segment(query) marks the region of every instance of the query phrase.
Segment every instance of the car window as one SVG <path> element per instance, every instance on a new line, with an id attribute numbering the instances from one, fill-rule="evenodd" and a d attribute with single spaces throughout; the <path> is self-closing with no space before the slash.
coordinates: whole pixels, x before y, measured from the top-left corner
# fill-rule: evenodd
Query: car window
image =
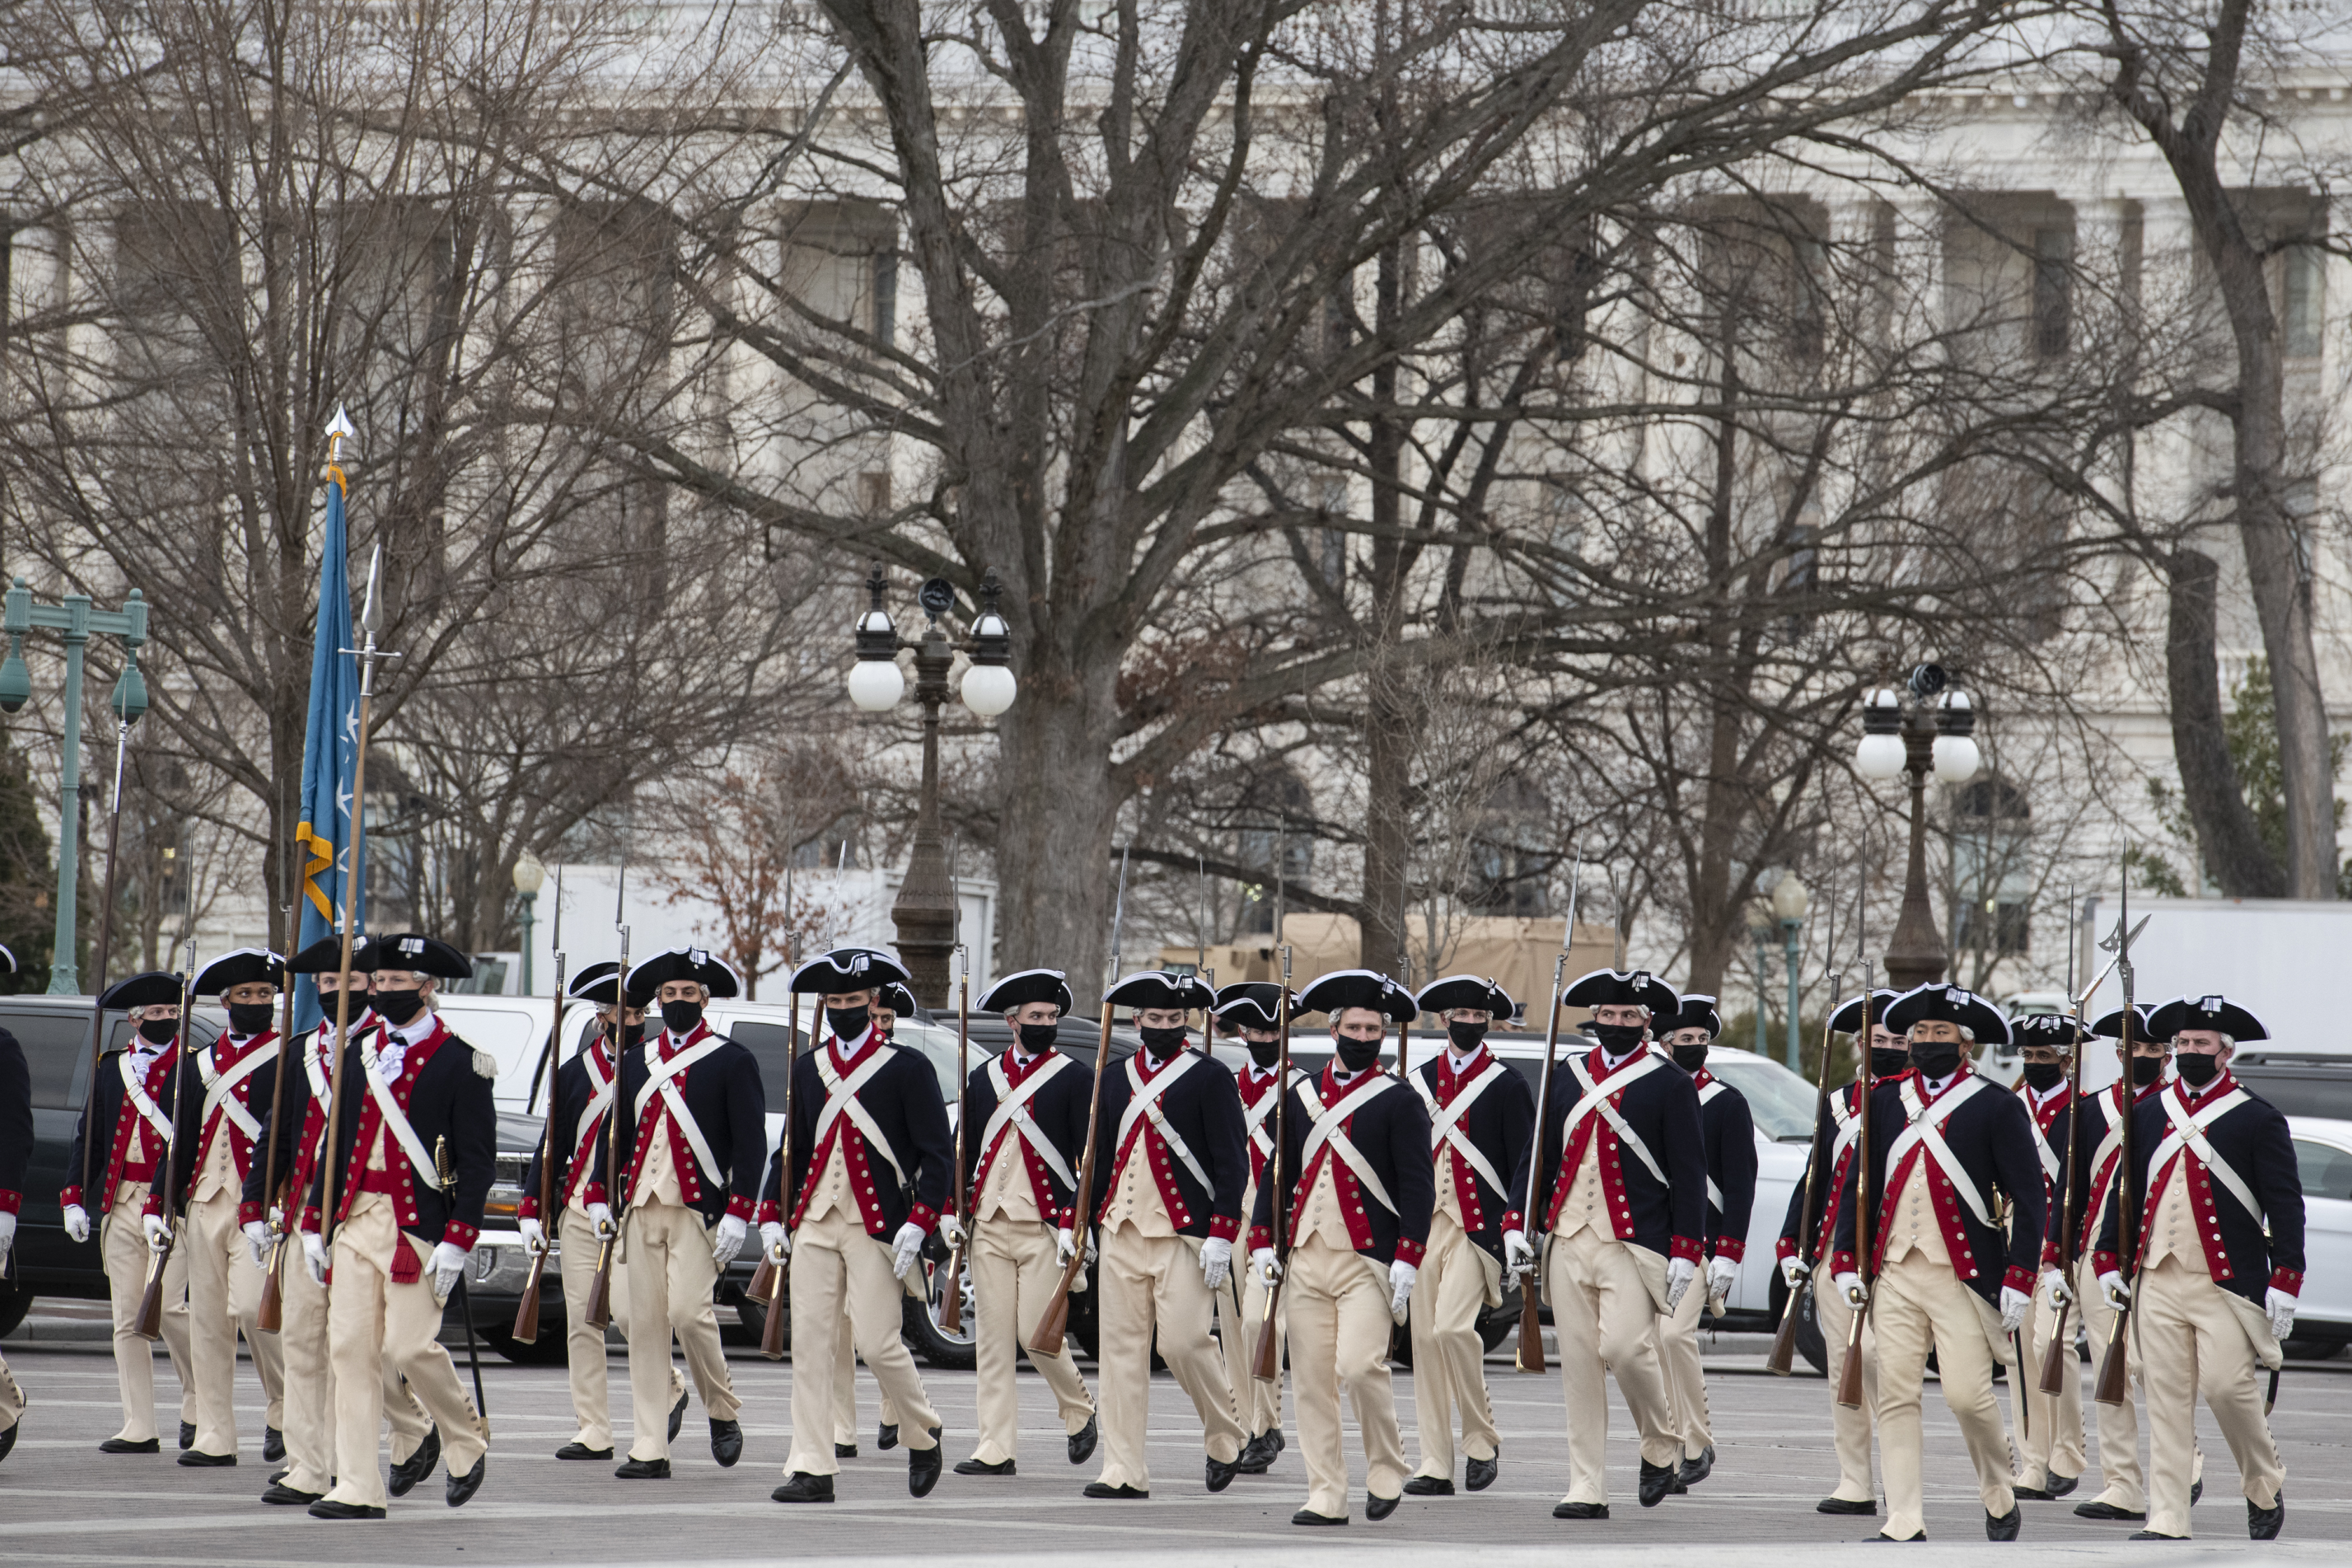
<path id="1" fill-rule="evenodd" d="M 2352 1152 L 2314 1139 L 2297 1138 L 2293 1141 L 2304 1196 L 2352 1202 Z"/>
<path id="2" fill-rule="evenodd" d="M 499 1061 L 502 1077 L 509 1075 L 520 1061 L 526 1075 L 536 1063 L 539 1050 L 543 1044 L 543 1034 L 530 1014 L 518 1010 L 472 1009 L 445 1000 L 437 1003 L 436 1013 L 448 1030 L 477 1049 L 488 1052 Z"/>
<path id="3" fill-rule="evenodd" d="M 728 1022 L 725 1033 L 750 1051 L 760 1067 L 766 1105 L 780 1114 L 791 1051 L 792 1031 L 780 1023 L 740 1019 Z"/>
<path id="4" fill-rule="evenodd" d="M 896 1045 L 919 1051 L 932 1066 L 945 1100 L 952 1103 L 957 1094 L 957 1033 L 953 1030 L 901 1019 L 895 1026 L 891 1039 Z M 975 1064 L 983 1058 L 982 1051 L 968 1050 L 967 1060 Z"/>
<path id="5" fill-rule="evenodd" d="M 79 1109 L 83 1094 L 81 1084 L 86 1073 L 89 1027 L 88 1015 L 26 1008 L 0 1009 L 0 1025 L 13 1034 L 24 1051 L 29 1071 L 33 1105 L 47 1109 Z"/>
<path id="6" fill-rule="evenodd" d="M 1739 1092 L 1748 1101 L 1756 1127 L 1771 1140 L 1809 1138 L 1811 1131 L 1818 1095 L 1814 1086 L 1780 1063 L 1748 1052 L 1717 1046 L 1710 1051 L 1707 1065 L 1714 1075 Z"/>

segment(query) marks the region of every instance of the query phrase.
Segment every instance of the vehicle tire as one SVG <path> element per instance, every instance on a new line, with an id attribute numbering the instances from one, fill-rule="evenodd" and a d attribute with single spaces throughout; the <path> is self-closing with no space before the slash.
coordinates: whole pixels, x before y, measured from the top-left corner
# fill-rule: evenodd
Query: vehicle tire
<path id="1" fill-rule="evenodd" d="M 35 1299 L 32 1291 L 15 1281 L 0 1281 L 0 1336 L 13 1332 L 26 1316 Z"/>
<path id="2" fill-rule="evenodd" d="M 1794 1342 L 1799 1352 L 1818 1375 L 1828 1375 L 1829 1353 L 1822 1324 L 1817 1313 L 1812 1291 L 1808 1288 L 1804 1293 L 1800 1306 Z"/>
<path id="3" fill-rule="evenodd" d="M 1520 1308 L 1512 1304 L 1507 1310 L 1501 1307 L 1486 1310 L 1479 1320 L 1479 1332 L 1483 1353 L 1491 1354 L 1511 1336 L 1517 1325 Z"/>
<path id="4" fill-rule="evenodd" d="M 2289 1359 L 2303 1360 L 2326 1360 L 2340 1355 L 2347 1348 L 2347 1341 L 2331 1336 L 2309 1335 L 2292 1335 L 2281 1344 L 2283 1354 Z"/>
<path id="5" fill-rule="evenodd" d="M 937 1322 L 939 1293 L 947 1287 L 948 1264 L 926 1260 L 921 1264 L 928 1277 L 929 1292 L 926 1299 L 902 1298 L 902 1338 L 915 1354 L 930 1366 L 945 1370 L 971 1371 L 976 1367 L 976 1307 L 971 1293 L 968 1270 L 954 1284 L 962 1291 L 962 1332 L 950 1336 Z"/>
<path id="6" fill-rule="evenodd" d="M 525 1365 L 555 1365 L 564 1364 L 567 1358 L 567 1341 L 564 1328 L 560 1322 L 551 1328 L 543 1323 L 535 1341 L 528 1344 L 514 1341 L 509 1326 L 488 1327 L 478 1324 L 476 1332 L 482 1343 L 510 1363 Z M 461 1343 L 452 1355 L 463 1354 Z"/>

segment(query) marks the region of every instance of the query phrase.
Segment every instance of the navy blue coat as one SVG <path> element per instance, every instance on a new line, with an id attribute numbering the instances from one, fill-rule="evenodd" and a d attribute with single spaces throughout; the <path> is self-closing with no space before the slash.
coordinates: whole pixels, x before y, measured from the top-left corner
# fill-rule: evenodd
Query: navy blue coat
<path id="1" fill-rule="evenodd" d="M 1158 1099 L 1160 1112 L 1207 1171 L 1212 1185 L 1205 1188 L 1180 1159 L 1169 1162 L 1169 1174 L 1190 1218 L 1180 1231 L 1196 1237 L 1238 1238 L 1244 1218 L 1240 1208 L 1250 1174 L 1244 1111 L 1234 1072 L 1210 1057 L 1196 1057 L 1198 1062 Z M 1100 1087 L 1102 1098 L 1090 1209 L 1097 1221 L 1112 1190 L 1119 1124 L 1132 1094 L 1126 1059 L 1108 1064 Z"/>
<path id="2" fill-rule="evenodd" d="M 1811 1256 L 1806 1259 L 1808 1264 L 1818 1261 L 1833 1238 L 1822 1222 L 1831 1213 L 1830 1196 L 1838 1177 L 1832 1158 L 1839 1127 L 1832 1106 L 1841 1103 L 1851 1109 L 1858 1086 L 1851 1082 L 1831 1091 L 1832 1105 L 1825 1105 L 1816 1125 L 1808 1155 L 1811 1182 L 1802 1175 L 1792 1187 L 1781 1228 L 1778 1256 L 1784 1259 L 1797 1255 L 1806 1234 L 1801 1227 L 1811 1225 Z"/>
<path id="3" fill-rule="evenodd" d="M 2223 1183 L 2207 1178 L 2200 1185 L 2197 1211 L 2213 1226 L 2200 1232 L 2216 1284 L 2258 1303 L 2272 1285 L 2299 1294 L 2305 1266 L 2305 1210 L 2299 1172 L 2286 1118 L 2274 1105 L 2248 1089 L 2248 1099 L 2205 1129 L 2207 1142 L 2249 1186 L 2265 1213 L 2249 1214 Z M 2136 1275 L 2146 1249 L 2143 1221 L 2151 1159 L 2171 1127 L 2163 1102 L 2179 1084 L 2137 1103 L 2131 1138 L 2131 1162 L 2122 1176 L 2135 1219 L 2135 1250 L 2130 1268 Z M 2096 1267 L 2102 1273 L 2116 1268 L 2121 1250 L 2117 1230 L 2123 1205 L 2111 1204 L 2097 1243 Z M 2225 1075 L 2208 1087 L 2207 1095 L 2242 1085 Z M 2179 1180 L 2185 1166 L 2176 1166 L 2172 1180 Z"/>
<path id="4" fill-rule="evenodd" d="M 1716 1093 L 1701 1101 L 1700 1111 L 1707 1179 L 1722 1198 L 1719 1207 L 1712 1194 L 1707 1201 L 1705 1242 L 1707 1254 L 1720 1254 L 1733 1262 L 1741 1261 L 1752 1214 L 1759 1168 L 1751 1110 L 1742 1094 L 1717 1079 Z"/>
<path id="5" fill-rule="evenodd" d="M 1508 1184 L 1507 1192 L 1498 1192 L 1467 1162 L 1461 1162 L 1476 1194 L 1478 1226 L 1468 1232 L 1471 1240 L 1499 1260 L 1503 1257 L 1502 1232 L 1507 1228 L 1528 1229 L 1520 1210 L 1535 1151 L 1535 1108 L 1533 1092 L 1526 1076 L 1505 1064 L 1503 1071 L 1472 1105 L 1456 1125 Z M 1424 1120 L 1433 1124 L 1437 1113 L 1428 1109 L 1435 1101 L 1444 1052 L 1412 1071 L 1423 1098 Z M 1432 1151 L 1433 1174 L 1444 1162 L 1442 1151 Z"/>
<path id="6" fill-rule="evenodd" d="M 438 1190 L 419 1180 L 412 1184 L 416 1220 L 400 1228 L 429 1243 L 448 1239 L 469 1249 L 481 1227 L 487 1197 L 495 1175 L 496 1113 L 491 1080 L 478 1069 L 474 1050 L 459 1037 L 450 1033 L 418 1071 L 405 1109 L 408 1121 L 429 1154 L 446 1139 L 455 1176 L 454 1191 Z M 372 1098 L 365 1086 L 359 1044 L 347 1046 L 341 1071 L 349 1074 L 334 1134 L 337 1207 L 346 1208 L 362 1105 Z M 325 1164 L 314 1174 L 304 1208 L 315 1214 L 324 1198 Z M 397 1168 L 407 1163 L 400 1145 L 387 1134 L 387 1163 Z M 305 1228 L 316 1228 L 315 1221 L 306 1220 Z"/>
<path id="7" fill-rule="evenodd" d="M 1434 1171 L 1430 1153 L 1431 1122 L 1419 1093 L 1391 1075 L 1389 1091 L 1366 1102 L 1348 1118 L 1347 1134 L 1398 1206 L 1392 1214 L 1367 1191 L 1362 1207 L 1364 1230 L 1355 1237 L 1358 1252 L 1386 1264 L 1401 1259 L 1418 1267 L 1425 1252 L 1435 1200 Z M 1283 1140 L 1277 1154 L 1289 1192 L 1285 1206 L 1286 1226 L 1307 1195 L 1301 1181 L 1305 1145 L 1314 1117 L 1294 1087 L 1283 1110 Z M 1251 1220 L 1251 1248 L 1274 1245 L 1274 1180 L 1261 1180 Z M 1328 1071 L 1313 1079 L 1318 1094 L 1328 1101 L 1334 1098 Z M 1338 1094 L 1355 1087 L 1354 1080 Z"/>
<path id="8" fill-rule="evenodd" d="M 1956 1194 L 1952 1201 L 1960 1232 L 1944 1239 L 1963 1283 L 1991 1303 L 2004 1283 L 2030 1293 L 2035 1287 L 2046 1213 L 2043 1176 L 2033 1141 L 2031 1114 L 2015 1093 L 1991 1082 L 1953 1111 L 1943 1127 L 1946 1143 L 1998 1222 L 2000 1196 L 2010 1199 L 2010 1226 L 1983 1225 Z M 1894 1141 L 1908 1124 L 1900 1089 L 1914 1074 L 1874 1086 L 1871 1103 L 1868 1160 L 1855 1163 L 1841 1197 L 1832 1270 L 1842 1272 L 1854 1268 L 1854 1177 L 1866 1175 L 1872 1209 L 1873 1272 L 1882 1248 L 1886 1155 Z"/>
<path id="9" fill-rule="evenodd" d="M 888 1241 L 909 1219 L 929 1231 L 949 1201 L 953 1164 L 952 1134 L 936 1072 L 917 1049 L 884 1042 L 887 1062 L 856 1096 L 878 1128 L 908 1179 L 898 1183 L 888 1163 L 874 1156 L 869 1162 L 880 1223 L 868 1223 L 869 1233 Z M 794 1060 L 790 1137 L 795 1201 L 809 1179 L 817 1123 L 827 1097 L 814 1050 Z M 764 1220 L 782 1210 L 781 1142 L 767 1158 L 760 1213 Z"/>
<path id="10" fill-rule="evenodd" d="M 0 1028 L 0 1207 L 13 1213 L 19 1210 L 35 1134 L 28 1067 L 20 1044 L 9 1031 Z"/>
<path id="11" fill-rule="evenodd" d="M 554 1140 L 551 1169 L 545 1173 L 546 1191 L 553 1209 L 560 1213 L 572 1176 L 571 1162 L 578 1139 L 581 1120 L 594 1092 L 594 1082 L 582 1051 L 559 1065 L 551 1092 L 549 1115 L 524 1174 L 524 1193 L 520 1217 L 539 1219 L 552 1230 L 554 1217 L 541 1211 L 541 1165 L 551 1135 Z M 609 1140 L 609 1121 L 599 1121 L 598 1147 Z M 642 1051 L 642 1045 L 624 1051 L 624 1059 Z M 593 1154 L 588 1156 L 589 1167 L 594 1169 Z M 696 1071 L 689 1068 L 689 1086 Z M 764 1130 L 758 1140 L 764 1145 Z M 588 1049 L 598 1049 L 593 1040 Z"/>
<path id="12" fill-rule="evenodd" d="M 722 1042 L 715 1051 L 672 1080 L 722 1175 L 722 1183 L 703 1182 L 694 1209 L 711 1224 L 730 1211 L 749 1222 L 759 1200 L 766 1145 L 764 1090 L 756 1057 L 741 1044 L 719 1036 Z M 620 1119 L 618 1141 L 624 1180 L 616 1185 L 612 1176 L 614 1138 L 598 1138 L 593 1186 L 617 1214 L 627 1197 L 639 1125 L 635 1111 L 637 1096 L 648 1081 L 653 1036 L 623 1055 L 616 1113 Z M 657 1093 L 643 1109 L 646 1118 L 656 1116 L 660 1097 Z"/>
<path id="13" fill-rule="evenodd" d="M 1076 1175 L 1085 1148 L 1093 1077 L 1091 1063 L 1065 1054 L 1066 1064 L 1027 1101 L 1027 1109 L 1040 1130 Z M 962 1176 L 968 1203 L 978 1196 L 971 1189 L 982 1152 L 982 1136 L 999 1103 L 987 1062 L 971 1072 L 965 1092 Z M 1045 1178 L 1054 1192 L 1056 1209 L 1066 1215 L 1075 1203 L 1075 1190 L 1047 1168 Z M 1008 1126 L 1003 1157 L 1024 1159 L 1017 1147 L 1022 1134 Z"/>
<path id="14" fill-rule="evenodd" d="M 248 1154 L 248 1167 L 240 1186 L 240 1202 L 247 1201 L 246 1192 L 257 1192 L 267 1155 L 277 1072 L 286 1064 L 288 1052 L 281 1038 L 277 1056 L 252 1071 L 231 1095 L 261 1124 Z M 174 1108 L 173 1175 L 173 1187 L 175 1211 L 184 1213 L 195 1174 L 201 1145 L 200 1120 L 205 1092 L 195 1059 L 187 1063 L 187 1092 L 184 1103 Z M 295 1045 L 297 1080 L 289 1082 L 288 1092 L 299 1100 L 307 1090 L 307 1079 L 299 1076 L 299 1041 Z M 277 1169 L 282 1180 L 289 1172 L 289 1164 L 281 1161 Z"/>
<path id="15" fill-rule="evenodd" d="M 1638 1158 L 1629 1155 L 1619 1167 L 1633 1234 L 1620 1238 L 1664 1256 L 1699 1260 L 1706 1231 L 1706 1169 L 1702 1120 L 1693 1078 L 1661 1057 L 1662 1066 L 1616 1090 L 1612 1097 L 1622 1117 L 1663 1166 L 1666 1179 L 1662 1184 Z M 1567 1060 L 1554 1067 L 1537 1166 L 1545 1174 L 1532 1229 L 1547 1229 L 1553 1197 L 1562 1176 L 1567 1118 L 1583 1092 Z M 1599 1078 L 1600 1054 L 1598 1047 L 1583 1055 L 1589 1071 Z M 1597 1138 L 1609 1129 L 1595 1112 Z"/>
<path id="16" fill-rule="evenodd" d="M 99 1060 L 94 1079 L 68 1145 L 66 1167 L 68 1184 L 61 1191 L 61 1202 L 68 1206 L 79 1204 L 92 1216 L 93 1225 L 112 1200 L 112 1191 L 100 1190 L 93 1197 L 82 1191 L 84 1148 L 96 1128 L 96 1145 L 89 1152 L 89 1178 L 93 1185 L 103 1186 L 119 1120 L 127 1109 L 120 1068 L 121 1050 L 109 1050 Z M 183 1074 L 176 1065 L 154 1097 L 159 1111 L 173 1119 L 175 1135 L 182 1130 L 175 1104 Z M 200 1103 L 201 1093 L 192 1064 L 184 1068 L 191 1087 L 190 1099 Z"/>

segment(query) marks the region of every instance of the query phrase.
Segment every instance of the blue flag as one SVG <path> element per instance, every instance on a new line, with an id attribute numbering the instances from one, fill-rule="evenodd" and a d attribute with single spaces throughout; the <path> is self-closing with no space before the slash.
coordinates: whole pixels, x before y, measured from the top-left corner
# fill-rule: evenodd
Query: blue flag
<path id="1" fill-rule="evenodd" d="M 354 646 L 349 589 L 343 474 L 331 466 L 327 486 L 326 513 L 295 852 L 299 859 L 299 925 L 296 951 L 339 931 L 347 875 L 355 875 L 352 788 L 359 751 L 360 681 L 356 660 L 342 652 Z M 296 980 L 295 1025 L 298 1031 L 316 1027 L 323 1014 L 314 981 L 305 976 Z M 364 931 L 363 917 L 354 926 Z"/>

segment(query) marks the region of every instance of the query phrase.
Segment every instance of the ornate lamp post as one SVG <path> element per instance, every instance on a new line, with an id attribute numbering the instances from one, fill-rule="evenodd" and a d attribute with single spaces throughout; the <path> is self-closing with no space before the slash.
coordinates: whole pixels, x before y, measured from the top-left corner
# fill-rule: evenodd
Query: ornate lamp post
<path id="1" fill-rule="evenodd" d="M 522 995 L 532 995 L 532 936 L 535 921 L 535 901 L 544 883 L 545 868 L 533 852 L 527 850 L 519 857 L 512 873 L 512 883 L 521 902 L 520 919 L 521 936 L 520 981 Z"/>
<path id="2" fill-rule="evenodd" d="M 21 654 L 25 635 L 37 627 L 59 631 L 66 648 L 66 678 L 63 696 L 56 922 L 49 995 L 79 995 L 76 938 L 79 822 L 79 759 L 84 652 L 92 634 L 115 636 L 124 649 L 124 668 L 109 702 L 118 722 L 119 747 L 148 706 L 144 684 L 136 664 L 136 650 L 147 638 L 147 607 L 139 590 L 131 590 L 119 612 L 95 610 L 89 595 L 69 593 L 55 605 L 36 603 L 25 578 L 17 577 L 6 593 L 1 627 L 9 636 L 9 653 L 0 665 L 0 712 L 16 713 L 31 698 L 30 674 Z"/>
<path id="3" fill-rule="evenodd" d="M 883 605 L 888 580 L 877 561 L 866 584 L 871 604 L 856 624 L 856 662 L 846 681 L 852 704 L 866 712 L 887 712 L 904 695 L 906 682 L 895 660 L 899 650 L 915 653 L 916 698 L 923 709 L 922 779 L 918 818 L 908 869 L 892 912 L 899 952 L 913 977 L 915 996 L 927 1007 L 946 1007 L 958 904 L 946 863 L 939 810 L 939 731 L 954 654 L 961 650 L 971 657 L 960 685 L 961 700 L 977 717 L 992 718 L 1010 709 L 1018 689 L 1009 664 L 1012 642 L 1009 625 L 997 609 L 1001 588 L 992 570 L 982 580 L 982 610 L 971 624 L 969 640 L 959 644 L 939 622 L 955 603 L 953 585 L 944 579 L 927 580 L 917 594 L 929 623 L 919 641 L 901 639 Z"/>
<path id="4" fill-rule="evenodd" d="M 1982 758 L 1972 736 L 1976 717 L 1965 693 L 1947 689 L 1946 673 L 1935 664 L 1921 664 L 1912 671 L 1906 687 L 1912 700 L 1907 707 L 1895 688 L 1873 691 L 1864 711 L 1864 731 L 1855 755 L 1856 768 L 1864 778 L 1885 781 L 1906 771 L 1909 775 L 1910 826 L 1905 889 L 1899 919 L 1885 959 L 1890 984 L 1902 990 L 1942 978 L 1949 957 L 1935 922 L 1927 891 L 1925 860 L 1925 782 L 1929 772 L 1947 784 L 1962 784 L 1976 775 Z"/>
<path id="5" fill-rule="evenodd" d="M 1769 906 L 1780 930 L 1787 991 L 1784 1062 L 1793 1071 L 1801 1073 L 1799 1013 L 1801 1000 L 1799 937 L 1810 903 L 1810 891 L 1792 870 L 1783 874 L 1770 894 Z"/>

